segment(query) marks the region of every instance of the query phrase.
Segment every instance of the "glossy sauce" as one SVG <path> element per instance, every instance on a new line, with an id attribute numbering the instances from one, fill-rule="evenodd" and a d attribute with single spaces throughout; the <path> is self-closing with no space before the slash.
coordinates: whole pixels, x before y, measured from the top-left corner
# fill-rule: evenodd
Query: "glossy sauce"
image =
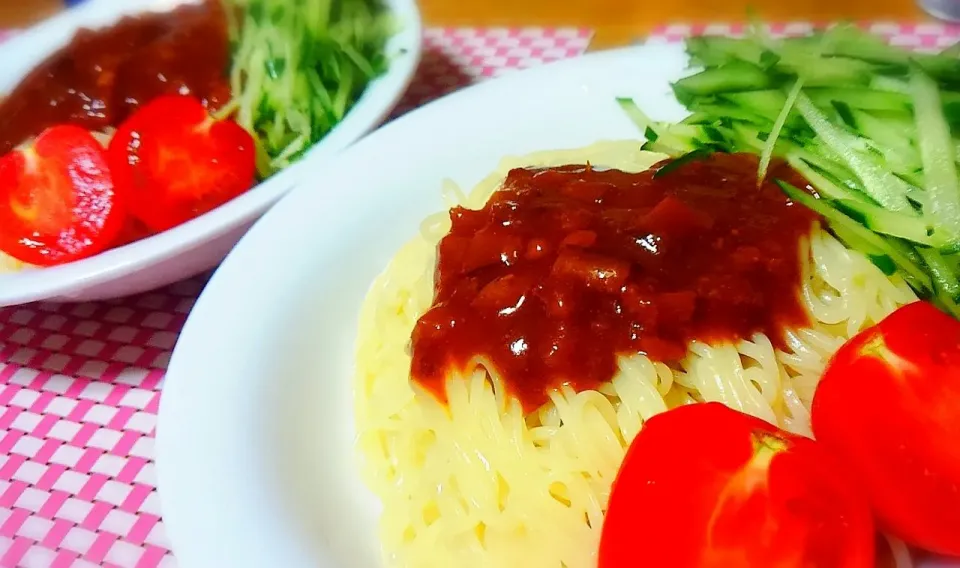
<path id="1" fill-rule="evenodd" d="M 694 339 L 713 343 L 744 338 L 760 331 L 782 344 L 784 328 L 809 325 L 809 317 L 801 304 L 799 242 L 817 218 L 811 211 L 788 200 L 772 182 L 756 187 L 757 158 L 746 154 L 716 154 L 655 176 L 656 167 L 640 174 L 584 166 L 511 170 L 503 186 L 481 210 L 451 209 L 452 228 L 439 244 L 434 304 L 418 321 L 412 335 L 412 377 L 444 400 L 444 378 L 451 369 L 463 369 L 478 355 L 492 364 L 528 412 L 548 401 L 548 392 L 566 383 L 577 391 L 593 388 L 614 377 L 618 354 L 645 353 L 656 361 L 678 361 Z M 807 184 L 782 164 L 767 179 L 784 178 L 803 188 Z"/>
<path id="2" fill-rule="evenodd" d="M 203 3 L 184 5 L 170 12 L 124 18 L 114 26 L 96 30 L 80 30 L 68 45 L 51 56 L 31 72 L 0 104 L 0 156 L 54 124 L 71 123 L 93 131 L 117 125 L 134 109 L 158 95 L 179 93 L 195 95 L 214 109 L 230 100 L 230 90 L 227 76 L 230 59 L 230 49 L 225 15 L 219 1 L 209 0 Z"/>

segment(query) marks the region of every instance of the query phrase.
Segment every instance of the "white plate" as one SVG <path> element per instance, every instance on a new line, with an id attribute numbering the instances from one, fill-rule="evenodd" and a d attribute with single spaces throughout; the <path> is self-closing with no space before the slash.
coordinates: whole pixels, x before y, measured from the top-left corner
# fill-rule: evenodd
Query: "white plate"
<path id="1" fill-rule="evenodd" d="M 122 296 L 158 287 L 191 276 L 216 265 L 258 217 L 295 185 L 305 172 L 311 171 L 374 128 L 393 108 L 409 84 L 420 58 L 421 46 L 421 23 L 415 0 L 384 0 L 402 26 L 388 46 L 388 52 L 395 56 L 387 73 L 372 83 L 342 122 L 308 152 L 302 160 L 216 210 L 166 232 L 77 262 L 50 268 L 0 275 L 0 306 L 19 304 L 37 300 L 84 301 Z M 0 94 L 8 92 L 35 66 L 51 53 L 65 45 L 79 28 L 108 26 L 122 16 L 147 11 L 164 11 L 195 0 L 90 0 L 0 44 Z M 311 184 L 312 191 L 322 192 L 330 189 Z"/>
<path id="2" fill-rule="evenodd" d="M 442 208 L 439 183 L 446 176 L 467 187 L 495 168 L 503 155 L 581 146 L 603 139 L 638 138 L 638 133 L 613 101 L 616 96 L 634 96 L 643 109 L 656 118 L 674 120 L 685 114 L 672 97 L 668 83 L 682 75 L 686 62 L 680 46 L 650 46 L 595 54 L 511 75 L 449 96 L 384 127 L 340 155 L 336 162 L 310 173 L 314 183 L 293 191 L 249 232 L 213 277 L 188 319 L 170 365 L 161 401 L 156 450 L 162 511 L 177 560 L 183 568 L 233 567 L 346 568 L 379 566 L 379 545 L 375 533 L 377 503 L 358 481 L 355 470 L 352 388 L 352 356 L 359 308 L 369 285 L 402 243 L 414 236 L 423 217 Z M 337 189 L 318 193 L 318 187 Z"/>

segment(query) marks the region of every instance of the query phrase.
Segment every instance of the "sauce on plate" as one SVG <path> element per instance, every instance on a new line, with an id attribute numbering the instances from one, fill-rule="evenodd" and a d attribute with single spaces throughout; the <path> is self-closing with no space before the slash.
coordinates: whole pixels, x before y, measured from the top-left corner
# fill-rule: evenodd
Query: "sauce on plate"
<path id="1" fill-rule="evenodd" d="M 110 27 L 94 30 L 80 30 L 68 45 L 49 57 L 29 74 L 0 104 L 0 156 L 49 127 L 67 122 L 96 132 L 117 125 L 140 105 L 162 94 L 193 94 L 213 110 L 229 101 L 231 95 L 227 75 L 230 62 L 230 48 L 225 14 L 219 2 L 209 0 L 198 4 L 185 4 L 172 11 L 125 18 Z"/>
<path id="2" fill-rule="evenodd" d="M 541 169 L 514 169 L 481 210 L 451 209 L 452 228 L 439 244 L 433 306 L 418 321 L 412 334 L 412 378 L 443 400 L 445 396 L 444 381 L 451 369 L 463 369 L 479 356 L 494 366 L 527 412 L 547 402 L 549 391 L 566 384 L 578 391 L 596 387 L 615 376 L 618 355 L 644 353 L 656 361 L 678 361 L 692 340 L 716 343 L 763 333 L 782 345 L 784 329 L 809 325 L 809 317 L 800 301 L 800 239 L 810 232 L 816 214 L 788 199 L 771 181 L 756 187 L 757 157 L 745 154 L 717 154 L 658 173 L 669 161 L 641 174 L 578 165 Z M 783 178 L 802 188 L 808 184 L 782 163 L 771 169 L 768 179 Z"/>

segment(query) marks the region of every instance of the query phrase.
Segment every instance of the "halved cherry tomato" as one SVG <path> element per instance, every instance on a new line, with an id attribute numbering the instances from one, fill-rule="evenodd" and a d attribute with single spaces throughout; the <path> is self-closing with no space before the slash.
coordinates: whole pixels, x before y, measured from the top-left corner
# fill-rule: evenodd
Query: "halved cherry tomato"
<path id="1" fill-rule="evenodd" d="M 875 326 L 853 338 L 836 352 L 815 392 L 812 408 L 812 425 L 815 436 L 861 481 L 881 526 L 908 543 L 940 554 L 960 556 L 960 365 L 960 323 L 924 301 L 902 307 Z"/>
<path id="2" fill-rule="evenodd" d="M 141 221 L 129 215 L 127 220 L 112 244 L 111 247 L 119 247 L 124 246 L 151 236 L 155 233 L 144 225 Z"/>
<path id="3" fill-rule="evenodd" d="M 132 114 L 118 129 L 109 145 L 108 158 L 118 187 L 128 188 L 131 196 L 131 213 L 152 230 L 159 232 L 186 222 L 223 204 L 248 190 L 255 182 L 255 155 L 253 138 L 241 127 L 231 120 L 213 120 L 199 99 L 187 96 L 172 95 L 159 97 Z"/>
<path id="4" fill-rule="evenodd" d="M 114 186 L 103 148 L 89 132 L 77 126 L 64 125 L 47 128 L 31 144 L 0 157 L 0 250 L 26 263 L 42 266 L 56 265 L 83 258 L 101 251 L 110 245 L 123 225 L 126 209 Z"/>
<path id="5" fill-rule="evenodd" d="M 874 568 L 874 526 L 869 507 L 853 483 L 839 471 L 831 457 L 811 439 L 789 434 L 761 420 L 716 403 L 686 405 L 653 417 L 646 423 L 630 447 L 613 486 L 602 531 L 598 568 Z"/>

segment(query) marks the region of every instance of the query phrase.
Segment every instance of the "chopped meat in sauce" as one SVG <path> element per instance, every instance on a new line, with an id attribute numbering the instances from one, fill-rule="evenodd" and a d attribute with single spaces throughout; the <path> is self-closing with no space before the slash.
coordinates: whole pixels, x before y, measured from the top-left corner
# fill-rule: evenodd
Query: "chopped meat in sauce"
<path id="1" fill-rule="evenodd" d="M 0 103 L 0 156 L 54 124 L 68 123 L 96 131 L 117 125 L 142 103 L 162 94 L 191 94 L 201 99 L 211 108 L 217 108 L 229 101 L 231 95 L 227 76 L 230 60 L 230 48 L 225 15 L 219 1 L 209 0 L 199 4 L 186 4 L 172 11 L 125 18 L 113 26 L 103 29 L 79 31 L 69 44 L 39 65 Z"/>
<path id="2" fill-rule="evenodd" d="M 810 231 L 816 215 L 791 201 L 771 183 L 756 186 L 757 157 L 744 154 L 716 154 L 657 177 L 654 170 L 635 174 L 580 166 L 511 170 L 503 186 L 481 210 L 451 209 L 452 229 L 440 242 L 433 307 L 419 319 L 412 335 L 412 377 L 443 400 L 445 378 L 451 369 L 462 369 L 478 354 L 491 362 L 528 412 L 548 401 L 548 392 L 567 383 L 577 390 L 595 388 L 615 375 L 618 354 L 644 353 L 658 361 L 680 360 L 692 340 L 715 342 L 744 338 L 760 331 L 779 344 L 785 327 L 799 327 L 810 323 L 799 296 L 801 274 L 799 240 Z M 783 164 L 769 175 L 807 185 Z"/>

